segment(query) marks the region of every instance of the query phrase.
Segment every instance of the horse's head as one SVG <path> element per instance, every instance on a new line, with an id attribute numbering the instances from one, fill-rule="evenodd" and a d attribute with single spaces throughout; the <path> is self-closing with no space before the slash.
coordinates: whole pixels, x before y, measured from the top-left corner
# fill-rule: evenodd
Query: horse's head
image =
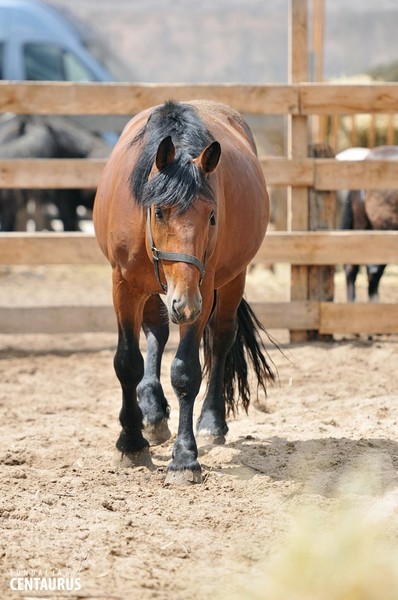
<path id="1" fill-rule="evenodd" d="M 187 155 L 176 159 L 176 149 L 169 135 L 160 143 L 150 178 L 154 180 L 154 188 L 161 189 L 163 202 L 156 202 L 148 208 L 147 221 L 147 250 L 154 264 L 155 274 L 166 295 L 168 312 L 172 321 L 179 324 L 186 324 L 194 322 L 201 312 L 202 302 L 200 287 L 205 274 L 206 264 L 214 249 L 216 232 L 217 204 L 210 191 L 207 177 L 216 167 L 220 157 L 221 150 L 219 142 L 213 142 L 195 159 L 187 159 Z M 191 178 L 197 192 L 192 200 L 187 201 L 186 195 L 187 183 Z M 169 190 L 170 197 L 166 196 Z"/>

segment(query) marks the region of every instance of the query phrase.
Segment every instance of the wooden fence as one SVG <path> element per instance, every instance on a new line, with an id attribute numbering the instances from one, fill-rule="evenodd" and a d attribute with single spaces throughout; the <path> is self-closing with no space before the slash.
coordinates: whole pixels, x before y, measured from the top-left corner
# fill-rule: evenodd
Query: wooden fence
<path id="1" fill-rule="evenodd" d="M 398 232 L 357 232 L 309 231 L 308 189 L 323 192 L 341 189 L 375 189 L 398 188 L 398 171 L 396 163 L 386 161 L 350 162 L 308 157 L 308 119 L 309 115 L 370 113 L 395 114 L 398 104 L 398 84 L 376 84 L 340 85 L 299 83 L 306 66 L 302 55 L 306 33 L 306 0 L 292 0 L 291 46 L 296 49 L 290 85 L 239 85 L 231 84 L 209 85 L 116 84 L 26 83 L 0 82 L 0 112 L 39 114 L 94 114 L 98 115 L 131 114 L 169 99 L 184 100 L 203 97 L 224 102 L 247 114 L 288 115 L 290 122 L 289 158 L 259 157 L 269 186 L 290 186 L 290 232 L 269 232 L 256 258 L 257 262 L 288 263 L 292 266 L 291 301 L 283 303 L 260 303 L 255 309 L 267 328 L 285 328 L 298 333 L 297 339 L 304 339 L 308 329 L 322 334 L 345 333 L 398 333 L 398 304 L 342 304 L 325 301 L 312 290 L 307 273 L 314 266 L 342 264 L 391 263 L 398 264 Z M 97 263 L 104 261 L 93 237 L 87 234 L 21 233 L 2 233 L 0 237 L 0 265 L 72 264 Z M 19 188 L 95 188 L 104 163 L 102 160 L 0 160 L 0 187 Z M 113 331 L 115 326 L 111 307 L 88 307 L 6 308 L 0 306 L 0 331 L 7 333 L 38 332 Z"/>
<path id="2" fill-rule="evenodd" d="M 302 84 L 279 86 L 249 86 L 219 85 L 209 86 L 151 85 L 12 83 L 0 82 L 0 110 L 20 113 L 119 114 L 138 111 L 153 103 L 158 103 L 170 97 L 181 99 L 205 97 L 226 102 L 246 113 L 308 115 L 315 111 L 319 114 L 331 110 L 347 113 L 376 111 L 377 106 L 382 113 L 393 111 L 398 104 L 398 84 L 345 86 Z M 269 233 L 256 258 L 259 262 L 282 262 L 301 267 L 349 263 L 398 263 L 398 232 L 375 232 L 291 231 Z M 349 305 L 324 302 L 304 297 L 285 303 L 258 305 L 256 309 L 267 327 L 295 330 L 315 330 L 321 333 L 378 332 L 398 332 L 398 310 L 396 305 Z M 322 191 L 343 188 L 379 188 L 398 187 L 398 171 L 396 164 L 387 161 L 357 162 L 329 159 L 260 157 L 269 186 L 290 185 L 297 189 Z M 93 237 L 85 234 L 23 233 L 3 233 L 0 237 L 0 264 L 71 264 L 98 263 L 104 260 Z M 48 160 L 0 160 L 0 187 L 38 187 L 95 187 L 104 164 L 102 160 L 82 160 L 76 159 Z M 115 328 L 110 307 L 84 308 L 4 308 L 0 308 L 0 330 L 4 332 L 33 331 L 88 331 Z"/>

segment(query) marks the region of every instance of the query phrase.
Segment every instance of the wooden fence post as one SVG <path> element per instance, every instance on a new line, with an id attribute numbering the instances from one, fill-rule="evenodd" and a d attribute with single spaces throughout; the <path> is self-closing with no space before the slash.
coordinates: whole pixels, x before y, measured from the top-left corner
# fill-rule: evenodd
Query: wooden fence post
<path id="1" fill-rule="evenodd" d="M 309 231 L 326 231 L 336 229 L 336 192 L 326 191 L 321 192 L 310 188 L 308 191 L 309 211 Z M 334 281 L 335 265 L 326 265 L 324 266 L 309 266 L 308 271 L 308 299 L 320 302 L 332 302 L 334 298 Z M 309 156 L 313 158 L 334 158 L 335 154 L 330 146 L 326 144 L 310 144 L 309 149 Z M 325 341 L 333 340 L 333 336 L 329 334 L 321 334 L 316 330 L 309 330 L 308 335 L 309 339 L 321 339 Z"/>
<path id="2" fill-rule="evenodd" d="M 289 15 L 289 83 L 294 84 L 308 81 L 308 0 L 290 0 Z M 296 187 L 290 186 L 288 190 L 288 231 L 303 231 L 308 230 L 308 193 L 306 187 Z M 295 159 L 307 157 L 308 145 L 308 121 L 307 116 L 294 114 L 288 116 L 288 158 Z M 290 296 L 292 300 L 308 300 L 308 268 L 304 266 L 291 266 L 291 289 Z M 291 342 L 299 342 L 307 339 L 307 331 L 290 331 Z"/>
<path id="3" fill-rule="evenodd" d="M 311 59 L 311 81 L 318 82 L 322 82 L 323 80 L 325 23 L 325 0 L 312 0 L 311 5 L 311 18 L 312 40 L 310 53 Z M 311 119 L 312 125 L 312 135 L 314 142 L 321 143 L 325 141 L 327 136 L 327 115 L 313 115 Z"/>

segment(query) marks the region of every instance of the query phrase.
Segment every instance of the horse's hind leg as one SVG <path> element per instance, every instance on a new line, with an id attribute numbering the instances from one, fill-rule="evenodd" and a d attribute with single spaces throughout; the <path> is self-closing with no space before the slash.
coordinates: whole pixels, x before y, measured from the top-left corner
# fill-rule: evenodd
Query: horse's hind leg
<path id="1" fill-rule="evenodd" d="M 241 273 L 236 279 L 217 291 L 217 297 L 214 310 L 208 325 L 208 337 L 207 348 L 205 357 L 210 369 L 208 386 L 201 413 L 197 423 L 197 433 L 205 439 L 217 444 L 225 444 L 225 436 L 228 431 L 226 420 L 226 405 L 224 391 L 224 375 L 227 356 L 234 343 L 237 330 L 237 310 L 243 296 L 245 277 L 245 273 Z"/>
<path id="2" fill-rule="evenodd" d="M 367 265 L 366 270 L 367 268 L 368 284 L 368 294 L 370 302 L 378 302 L 378 291 L 379 283 L 385 269 L 386 265 Z"/>
<path id="3" fill-rule="evenodd" d="M 355 302 L 356 295 L 355 284 L 356 280 L 359 270 L 359 265 L 353 265 L 345 264 L 344 269 L 346 277 L 347 293 L 347 299 L 349 303 Z"/>
<path id="4" fill-rule="evenodd" d="M 114 368 L 122 388 L 122 406 L 119 417 L 122 429 L 116 444 L 118 452 L 116 459 L 118 466 L 134 466 L 144 464 L 150 467 L 151 463 L 148 449 L 149 443 L 142 435 L 142 413 L 137 400 L 137 387 L 144 374 L 144 363 L 139 347 L 139 336 L 146 297 L 131 287 L 129 283 L 123 278 L 116 268 L 113 274 L 113 293 L 114 305 L 118 323 L 118 342 L 117 349 L 114 359 Z"/>
<path id="5" fill-rule="evenodd" d="M 159 295 L 149 297 L 144 309 L 143 326 L 147 341 L 147 356 L 143 378 L 139 384 L 137 389 L 139 405 L 142 411 L 144 430 L 144 435 L 150 445 L 156 445 L 165 442 L 171 435 L 167 423 L 170 409 L 164 394 L 160 381 L 161 359 L 169 334 L 167 311 Z"/>

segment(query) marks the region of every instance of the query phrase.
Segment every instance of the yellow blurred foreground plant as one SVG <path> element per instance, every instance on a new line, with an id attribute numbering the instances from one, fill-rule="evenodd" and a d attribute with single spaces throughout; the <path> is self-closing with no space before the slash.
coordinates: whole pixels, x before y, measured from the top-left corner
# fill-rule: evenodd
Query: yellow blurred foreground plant
<path id="1" fill-rule="evenodd" d="M 289 517 L 290 526 L 279 547 L 271 551 L 268 559 L 246 580 L 236 581 L 228 592 L 228 600 L 398 600 L 398 488 L 391 488 L 383 493 L 379 491 L 383 485 L 364 470 L 362 476 L 346 476 L 336 495 L 317 504 L 315 495 L 295 496 L 302 506 L 291 510 Z M 221 594 L 219 598 L 227 598 Z"/>

